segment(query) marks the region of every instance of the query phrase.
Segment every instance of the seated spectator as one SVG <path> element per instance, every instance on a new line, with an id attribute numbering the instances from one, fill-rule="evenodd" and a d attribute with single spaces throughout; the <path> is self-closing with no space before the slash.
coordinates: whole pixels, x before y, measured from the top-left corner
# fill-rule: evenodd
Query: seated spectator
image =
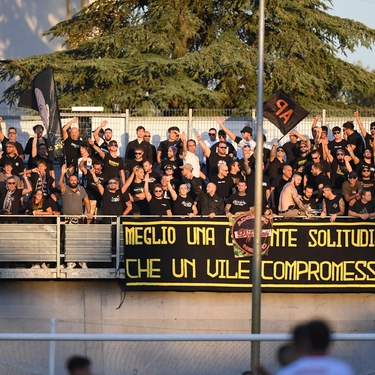
<path id="1" fill-rule="evenodd" d="M 313 209 L 317 209 L 317 198 L 313 196 L 314 190 L 315 189 L 311 186 L 306 186 L 303 191 L 303 194 L 301 198 L 302 203 L 308 210 Z"/>
<path id="2" fill-rule="evenodd" d="M 5 184 L 8 178 L 11 177 L 15 178 L 17 188 L 23 188 L 23 185 L 21 179 L 17 176 L 13 175 L 12 170 L 13 172 L 13 165 L 11 161 L 6 161 L 3 166 L 3 170 L 0 174 L 0 186 L 6 187 L 5 186 Z"/>
<path id="3" fill-rule="evenodd" d="M 372 196 L 374 196 L 375 198 L 375 180 L 372 178 L 371 173 L 371 172 L 368 166 L 364 165 L 361 171 L 361 177 L 359 180 L 359 181 L 361 184 L 363 189 L 365 189 L 371 191 Z"/>
<path id="4" fill-rule="evenodd" d="M 363 189 L 360 194 L 361 198 L 354 203 L 354 205 L 350 207 L 348 211 L 348 215 L 351 216 L 365 220 L 375 217 L 375 201 L 372 197 L 371 192 Z"/>
<path id="5" fill-rule="evenodd" d="M 294 174 L 290 182 L 285 185 L 281 193 L 280 197 L 278 210 L 279 214 L 285 217 L 296 217 L 301 215 L 305 215 L 308 217 L 312 216 L 308 212 L 308 208 L 304 206 L 298 193 L 297 188 L 302 182 L 302 178 L 299 174 Z"/>
<path id="6" fill-rule="evenodd" d="M 224 200 L 216 194 L 216 185 L 211 182 L 207 184 L 206 194 L 200 189 L 195 187 L 195 192 L 198 198 L 202 204 L 202 215 L 208 215 L 211 219 L 217 215 L 224 215 L 225 213 L 224 204 Z"/>
<path id="7" fill-rule="evenodd" d="M 163 198 L 163 190 L 161 184 L 155 184 L 153 191 L 154 195 L 151 194 L 149 190 L 149 176 L 145 175 L 144 183 L 145 197 L 149 204 L 149 209 L 150 215 L 163 215 L 172 216 L 172 212 L 169 200 Z"/>
<path id="8" fill-rule="evenodd" d="M 173 189 L 171 184 L 169 182 L 168 186 L 170 194 L 174 202 L 173 205 L 173 214 L 176 215 L 187 216 L 192 217 L 198 215 L 198 210 L 196 206 L 196 202 L 188 195 L 189 189 L 188 184 L 181 184 L 179 187 L 179 194 Z"/>
<path id="9" fill-rule="evenodd" d="M 230 218 L 234 215 L 242 215 L 250 213 L 251 202 L 251 198 L 247 195 L 246 191 L 247 187 L 247 183 L 244 181 L 239 181 L 237 185 L 237 193 L 230 195 L 225 207 L 225 211 L 226 217 Z"/>
<path id="10" fill-rule="evenodd" d="M 330 221 L 333 222 L 336 220 L 337 216 L 343 216 L 345 212 L 345 203 L 342 196 L 334 194 L 330 186 L 326 186 L 323 188 L 323 192 L 322 211 L 320 217 L 325 218 L 326 216 L 330 216 Z"/>
<path id="11" fill-rule="evenodd" d="M 360 182 L 358 180 L 358 176 L 356 172 L 355 171 L 351 171 L 348 175 L 348 181 L 345 181 L 342 186 L 342 195 L 347 204 L 354 205 L 355 201 L 361 199 L 361 196 L 360 191 L 362 190 L 362 186 Z"/>
<path id="12" fill-rule="evenodd" d="M 9 177 L 6 181 L 5 187 L 0 187 L 0 211 L 2 215 L 18 215 L 20 206 L 21 197 L 31 192 L 32 188 L 28 178 L 25 173 L 24 179 L 26 186 L 23 190 L 22 188 L 17 188 L 17 183 L 15 177 Z"/>

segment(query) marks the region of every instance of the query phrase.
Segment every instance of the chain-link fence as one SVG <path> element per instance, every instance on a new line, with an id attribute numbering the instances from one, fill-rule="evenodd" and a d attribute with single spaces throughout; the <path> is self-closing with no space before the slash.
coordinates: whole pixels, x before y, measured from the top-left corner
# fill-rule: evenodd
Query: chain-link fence
<path id="1" fill-rule="evenodd" d="M 279 347 L 287 342 L 289 335 L 281 334 L 261 335 L 257 338 L 251 335 L 106 335 L 96 334 L 87 335 L 75 334 L 50 336 L 40 334 L 48 332 L 48 324 L 39 330 L 37 334 L 29 335 L 10 335 L 0 334 L 0 374 L 26 375 L 33 374 L 43 374 L 48 375 L 65 373 L 64 367 L 68 358 L 74 355 L 87 356 L 93 361 L 93 374 L 118 375 L 154 375 L 158 374 L 201 375 L 239 375 L 243 372 L 250 369 L 252 340 L 260 340 L 260 363 L 272 373 L 278 369 L 277 352 Z M 375 358 L 373 354 L 375 346 L 375 335 L 371 334 L 342 335 L 336 334 L 330 348 L 330 355 L 346 360 L 354 369 L 356 374 L 375 374 Z M 58 322 L 57 331 L 64 330 L 68 327 L 74 332 L 84 331 L 84 322 Z M 47 341 L 51 338 L 57 341 Z"/>

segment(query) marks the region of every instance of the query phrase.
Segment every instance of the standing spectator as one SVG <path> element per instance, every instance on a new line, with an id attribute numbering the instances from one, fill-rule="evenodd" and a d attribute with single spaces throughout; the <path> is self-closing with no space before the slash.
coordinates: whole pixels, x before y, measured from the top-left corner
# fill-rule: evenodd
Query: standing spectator
<path id="1" fill-rule="evenodd" d="M 217 117 L 216 120 L 219 125 L 232 140 L 238 145 L 237 150 L 237 156 L 240 160 L 243 156 L 242 149 L 245 144 L 250 146 L 251 148 L 251 153 L 253 153 L 255 149 L 256 145 L 256 143 L 252 138 L 252 128 L 250 127 L 250 123 L 247 123 L 241 131 L 242 138 L 235 136 L 224 124 L 224 123 L 220 117 Z"/>
<path id="2" fill-rule="evenodd" d="M 161 175 L 153 170 L 153 165 L 151 161 L 147 160 L 146 159 L 143 163 L 143 168 L 146 176 L 146 173 L 149 177 L 149 187 L 152 192 L 153 190 L 155 182 L 156 183 L 160 183 L 161 177 Z"/>
<path id="3" fill-rule="evenodd" d="M 33 126 L 33 128 L 34 136 L 30 137 L 25 147 L 24 151 L 25 155 L 31 155 L 32 149 L 32 145 L 35 135 L 37 138 L 37 148 L 42 144 L 44 144 L 48 151 L 48 144 L 47 140 L 43 135 L 44 130 L 44 126 L 40 124 Z M 28 164 L 28 168 L 31 169 L 32 167 L 32 159 L 33 158 L 29 157 Z"/>
<path id="4" fill-rule="evenodd" d="M 375 197 L 375 181 L 372 177 L 371 172 L 368 166 L 366 165 L 362 168 L 361 173 L 361 177 L 359 180 L 359 181 L 361 184 L 363 189 L 368 190 L 370 191 L 373 197 Z"/>
<path id="5" fill-rule="evenodd" d="M 70 174 L 74 174 L 77 175 L 80 184 L 86 189 L 87 185 L 87 182 L 80 166 L 86 169 L 91 169 L 94 161 L 91 155 L 91 148 L 89 142 L 81 142 L 79 148 L 79 155 L 74 157 L 71 161 L 71 163 L 69 166 L 69 170 Z"/>
<path id="6" fill-rule="evenodd" d="M 6 214 L 7 215 L 18 215 L 19 213 L 20 203 L 22 196 L 26 195 L 32 191 L 31 185 L 28 178 L 24 172 L 24 179 L 26 186 L 23 190 L 22 188 L 17 188 L 16 181 L 15 177 L 10 177 L 6 180 L 5 187 L 0 187 L 0 211 L 2 215 Z"/>
<path id="7" fill-rule="evenodd" d="M 196 154 L 196 141 L 192 139 L 187 140 L 187 136 L 183 131 L 181 134 L 182 145 L 183 155 L 183 164 L 187 163 L 193 166 L 193 173 L 194 177 L 198 178 L 202 177 L 205 178 L 205 177 L 201 172 L 199 159 L 197 155 Z"/>
<path id="8" fill-rule="evenodd" d="M 169 184 L 172 180 L 169 176 L 165 175 L 163 175 L 160 180 L 160 183 L 162 187 L 163 193 L 163 197 L 170 200 L 172 199 L 169 190 Z M 174 190 L 176 190 L 172 185 L 171 185 Z"/>
<path id="9" fill-rule="evenodd" d="M 22 175 L 22 174 L 24 170 L 24 163 L 23 161 L 17 154 L 15 143 L 11 141 L 7 141 L 5 152 L 1 152 L 0 155 L 0 166 L 5 166 L 3 165 L 7 162 L 11 162 L 13 167 L 13 174 L 18 175 L 16 176 Z"/>
<path id="10" fill-rule="evenodd" d="M 330 177 L 330 164 L 325 160 L 323 160 L 318 150 L 313 150 L 311 153 L 311 161 L 307 162 L 304 169 L 303 173 L 304 177 L 304 186 L 308 185 L 306 184 L 311 184 L 309 180 L 313 179 L 312 170 L 312 166 L 315 164 L 319 164 L 323 167 L 322 171 L 329 179 Z"/>
<path id="11" fill-rule="evenodd" d="M 320 321 L 311 321 L 309 323 L 297 326 L 294 330 L 293 335 L 293 350 L 297 359 L 293 361 L 279 370 L 275 375 L 297 375 L 306 374 L 315 375 L 319 374 L 330 375 L 354 375 L 352 368 L 346 362 L 328 356 L 327 353 L 330 343 L 330 330 L 324 322 Z"/>
<path id="12" fill-rule="evenodd" d="M 305 142 L 301 142 L 300 145 L 300 152 L 299 156 L 295 159 L 293 167 L 295 173 L 303 174 L 304 170 L 305 167 L 308 162 L 311 161 L 310 149 L 309 145 Z"/>
<path id="13" fill-rule="evenodd" d="M 0 186 L 5 186 L 5 183 L 9 177 L 13 177 L 16 181 L 16 186 L 18 189 L 23 188 L 23 184 L 20 178 L 17 176 L 13 174 L 13 165 L 11 161 L 6 161 L 3 166 L 3 172 L 0 173 Z"/>
<path id="14" fill-rule="evenodd" d="M 182 160 L 179 158 L 178 153 L 178 148 L 174 146 L 170 146 L 168 149 L 167 154 L 167 158 L 163 159 L 161 164 L 161 168 L 162 170 L 166 170 L 167 165 L 168 166 L 173 168 L 174 176 L 175 179 L 179 181 L 181 178 L 180 167 L 182 164 Z"/>
<path id="15" fill-rule="evenodd" d="M 279 201 L 281 193 L 284 187 L 291 179 L 293 174 L 293 170 L 291 166 L 289 164 L 285 164 L 283 168 L 283 171 L 281 176 L 276 176 L 273 180 L 270 187 L 271 194 L 270 198 L 271 202 L 271 208 L 273 212 L 278 212 Z"/>
<path id="16" fill-rule="evenodd" d="M 123 187 L 125 184 L 125 167 L 123 159 L 117 155 L 118 145 L 115 140 L 111 140 L 108 145 L 109 149 L 109 153 L 104 153 L 99 147 L 95 145 L 92 139 L 88 139 L 89 143 L 103 160 L 104 164 L 103 169 L 108 178 L 120 177 L 121 182 Z"/>
<path id="17" fill-rule="evenodd" d="M 262 162 L 262 212 L 264 212 L 268 211 L 268 202 L 271 194 L 269 181 L 268 176 L 265 175 L 263 171 L 264 171 L 264 162 Z M 247 176 L 247 194 L 249 195 L 251 204 L 251 208 L 253 209 L 255 205 L 255 171 L 251 170 L 250 172 L 246 167 L 245 169 Z"/>
<path id="18" fill-rule="evenodd" d="M 47 168 L 47 174 L 51 176 L 51 177 L 55 179 L 55 175 L 54 166 L 53 160 L 49 159 L 48 156 L 48 152 L 47 145 L 43 143 L 38 144 L 38 139 L 36 134 L 34 134 L 34 138 L 32 144 L 32 148 L 31 153 L 29 158 L 29 162 L 31 157 L 31 163 L 28 163 L 28 165 L 31 165 L 32 169 L 36 167 L 37 167 L 37 162 L 38 160 L 42 160 L 46 162 Z"/>
<path id="19" fill-rule="evenodd" d="M 223 198 L 225 203 L 231 193 L 232 195 L 235 191 L 235 186 L 232 179 L 229 175 L 229 172 L 228 165 L 223 163 L 219 165 L 218 170 L 219 171 L 217 175 L 210 178 L 210 182 L 214 183 L 216 186 L 216 193 L 219 197 Z"/>
<path id="20" fill-rule="evenodd" d="M 125 155 L 125 161 L 128 162 L 131 160 L 135 159 L 135 153 L 136 149 L 142 149 L 143 151 L 144 157 L 143 155 L 143 160 L 153 160 L 152 149 L 150 143 L 144 140 L 145 130 L 146 129 L 142 126 L 138 126 L 136 129 L 137 137 L 135 140 L 129 142 L 126 148 Z"/>
<path id="21" fill-rule="evenodd" d="M 323 189 L 323 196 L 324 196 L 322 204 L 322 211 L 320 217 L 325 218 L 326 216 L 330 216 L 330 221 L 333 222 L 336 220 L 337 216 L 343 216 L 345 212 L 345 203 L 341 195 L 335 195 L 332 190 L 331 186 L 325 186 Z"/>
<path id="22" fill-rule="evenodd" d="M 202 189 L 202 184 L 201 179 L 195 177 L 193 173 L 194 169 L 192 165 L 188 163 L 180 167 L 182 170 L 182 178 L 181 183 L 186 185 L 188 188 L 188 193 L 189 195 L 192 199 L 194 201 L 196 200 L 196 196 L 195 191 L 193 187 L 199 188 Z M 172 179 L 170 182 L 172 186 Z"/>
<path id="23" fill-rule="evenodd" d="M 185 184 L 181 184 L 179 187 L 179 194 L 173 189 L 171 184 L 169 182 L 168 186 L 170 194 L 173 200 L 173 214 L 176 215 L 187 216 L 192 217 L 197 215 L 198 211 L 196 206 L 196 202 L 188 195 L 189 187 Z"/>
<path id="24" fill-rule="evenodd" d="M 353 206 L 350 207 L 348 211 L 348 215 L 351 216 L 365 220 L 375 217 L 375 201 L 372 197 L 371 192 L 363 189 L 360 193 L 360 199 L 355 202 Z"/>
<path id="25" fill-rule="evenodd" d="M 352 164 L 352 158 L 348 155 L 346 155 L 346 149 L 339 149 L 336 151 L 336 155 L 335 159 L 331 154 L 328 155 L 329 159 L 328 160 L 331 164 L 331 185 L 335 194 L 341 194 L 342 184 L 346 181 L 346 177 L 353 169 L 354 164 Z"/>
<path id="26" fill-rule="evenodd" d="M 370 123 L 370 133 L 366 132 L 362 122 L 358 111 L 357 111 L 353 113 L 355 114 L 354 115 L 358 124 L 362 135 L 365 141 L 366 148 L 373 150 L 374 149 L 375 129 L 375 122 Z"/>
<path id="27" fill-rule="evenodd" d="M 319 163 L 314 163 L 311 167 L 311 177 L 309 178 L 308 185 L 313 187 L 314 191 L 315 193 L 316 191 L 316 199 L 320 202 L 323 195 L 323 187 L 330 184 L 330 180 L 327 175 L 324 174 L 322 165 Z"/>
<path id="28" fill-rule="evenodd" d="M 213 218 L 217 215 L 225 215 L 224 200 L 216 194 L 216 185 L 211 182 L 207 184 L 206 194 L 201 189 L 194 187 L 198 198 L 201 202 L 202 206 L 202 215 L 208 215 L 209 218 Z"/>
<path id="29" fill-rule="evenodd" d="M 145 131 L 144 134 L 144 141 L 149 143 L 151 148 L 152 154 L 152 159 L 149 160 L 155 165 L 157 162 L 157 152 L 155 147 L 152 143 L 151 145 L 151 135 L 149 131 Z"/>
<path id="30" fill-rule="evenodd" d="M 237 193 L 230 195 L 225 207 L 225 211 L 226 217 L 230 218 L 234 215 L 249 214 L 251 205 L 251 200 L 249 196 L 246 192 L 247 187 L 247 183 L 244 181 L 239 181 L 237 185 Z"/>
<path id="31" fill-rule="evenodd" d="M 154 184 L 153 196 L 149 191 L 149 176 L 147 175 L 145 176 L 144 185 L 145 197 L 149 204 L 149 211 L 151 215 L 163 215 L 172 216 L 172 212 L 169 200 L 163 198 L 163 190 L 160 184 Z"/>
<path id="32" fill-rule="evenodd" d="M 241 170 L 240 165 L 238 160 L 233 160 L 228 163 L 229 172 L 228 176 L 232 179 L 234 186 L 237 186 L 240 181 L 244 181 L 244 176 L 241 172 Z"/>
<path id="33" fill-rule="evenodd" d="M 375 172 L 374 153 L 374 151 L 368 148 L 365 148 L 363 155 L 363 157 L 356 166 L 358 171 L 359 170 L 364 166 L 368 167 L 372 174 L 374 174 Z"/>
<path id="34" fill-rule="evenodd" d="M 107 120 L 103 120 L 98 128 L 93 132 L 93 136 L 96 144 L 103 152 L 109 152 L 108 149 L 108 145 L 110 141 L 111 141 L 113 136 L 113 132 L 112 129 L 108 128 L 104 129 L 107 125 Z M 103 137 L 98 136 L 102 130 L 103 132 L 104 130 Z"/>
<path id="35" fill-rule="evenodd" d="M 219 129 L 218 134 L 219 141 L 209 148 L 213 150 L 212 151 L 217 153 L 218 151 L 217 149 L 220 142 L 222 142 L 226 143 L 227 147 L 227 149 L 226 153 L 232 158 L 237 156 L 237 153 L 232 143 L 228 142 L 227 139 L 227 135 L 224 130 L 220 130 Z"/>
<path id="36" fill-rule="evenodd" d="M 79 129 L 76 127 L 72 127 L 72 125 L 78 123 L 78 119 L 79 118 L 75 117 L 65 125 L 62 129 L 62 134 L 64 142 L 64 146 L 66 162 L 67 166 L 71 165 L 72 161 L 75 157 L 79 156 L 79 150 L 80 144 L 82 140 L 80 136 Z M 70 133 L 68 135 L 68 129 L 70 129 Z"/>
<path id="37" fill-rule="evenodd" d="M 217 154 L 213 149 L 213 147 L 210 149 L 206 146 L 202 140 L 201 135 L 197 134 L 196 138 L 202 148 L 207 159 L 209 165 L 208 176 L 210 178 L 218 174 L 218 165 L 222 162 L 228 163 L 232 159 L 227 153 L 227 145 L 223 142 L 219 142 L 217 149 Z"/>
<path id="38" fill-rule="evenodd" d="M 308 147 L 309 150 L 310 146 L 310 141 L 304 136 L 299 133 L 295 130 L 292 130 L 289 134 L 290 141 L 285 143 L 283 146 L 286 156 L 286 163 L 292 166 L 293 167 L 295 160 L 300 154 L 300 145 L 301 141 L 305 143 Z"/>
<path id="39" fill-rule="evenodd" d="M 31 172 L 27 170 L 27 174 L 30 175 L 32 188 L 33 192 L 42 191 L 44 197 L 49 197 L 51 193 L 52 188 L 55 188 L 55 181 L 53 177 L 47 172 L 47 165 L 46 161 L 42 160 L 38 160 L 36 168 L 32 168 Z"/>
<path id="40" fill-rule="evenodd" d="M 133 152 L 134 158 L 132 159 L 128 159 L 127 163 L 125 165 L 125 172 L 126 178 L 131 174 L 134 169 L 135 165 L 136 166 L 142 167 L 145 159 L 144 158 L 144 148 L 141 146 L 137 146 Z"/>
<path id="41" fill-rule="evenodd" d="M 269 162 L 269 166 L 267 172 L 271 184 L 272 184 L 272 180 L 278 175 L 282 175 L 283 166 L 285 165 L 284 156 L 285 158 L 285 152 L 282 146 L 278 146 L 279 143 L 276 141 L 273 145 L 271 150 Z M 275 154 L 275 150 L 276 148 L 276 152 Z"/>
<path id="42" fill-rule="evenodd" d="M 172 146 L 177 148 L 177 154 L 176 152 L 177 157 L 179 157 L 182 146 L 180 136 L 180 131 L 178 127 L 174 126 L 173 126 L 168 129 L 168 139 L 164 141 L 160 142 L 159 146 L 157 150 L 157 162 L 161 165 L 162 160 L 166 159 L 168 156 L 168 149 Z"/>
<path id="43" fill-rule="evenodd" d="M 12 127 L 11 126 L 8 130 L 8 137 L 7 137 L 3 134 L 2 129 L 1 123 L 3 120 L 1 116 L 0 119 L 0 141 L 2 145 L 2 149 L 4 150 L 8 141 L 14 142 L 16 147 L 18 157 L 19 156 L 23 161 L 24 159 L 24 152 L 22 144 L 17 141 L 17 132 L 16 128 Z"/>
<path id="44" fill-rule="evenodd" d="M 297 188 L 302 182 L 302 177 L 295 173 L 292 177 L 291 181 L 286 184 L 281 192 L 278 209 L 279 214 L 285 217 L 295 217 L 303 214 L 309 217 L 308 208 L 304 206 L 298 193 Z"/>
<path id="45" fill-rule="evenodd" d="M 208 132 L 209 139 L 204 141 L 208 148 L 210 148 L 215 144 L 218 142 L 217 137 L 217 132 L 215 128 L 210 128 Z"/>
<path id="46" fill-rule="evenodd" d="M 335 126 L 332 130 L 333 138 L 335 138 L 331 141 L 327 142 L 323 142 L 323 149 L 325 150 L 324 155 L 324 159 L 327 160 L 327 155 L 328 151 L 332 156 L 335 156 L 338 149 L 345 149 L 348 143 L 348 142 L 341 137 L 341 129 L 339 126 Z M 325 145 L 328 146 L 328 150 L 326 149 Z"/>
<path id="47" fill-rule="evenodd" d="M 353 146 L 354 153 L 356 157 L 361 158 L 363 153 L 364 145 L 362 138 L 356 130 L 354 130 L 354 126 L 353 122 L 349 121 L 343 124 L 344 137 L 347 141 L 347 142 Z"/>
<path id="48" fill-rule="evenodd" d="M 146 199 L 145 193 L 144 182 L 145 173 L 143 168 L 136 166 L 133 172 L 126 183 L 130 185 L 127 191 L 129 193 L 133 208 L 133 213 L 144 215 L 149 215 L 149 208 L 148 203 Z"/>
<path id="49" fill-rule="evenodd" d="M 177 189 L 179 185 L 181 180 L 174 177 L 175 169 L 175 165 L 167 164 L 166 164 L 164 168 L 164 173 L 169 179 L 170 177 L 170 181 L 174 189 Z"/>

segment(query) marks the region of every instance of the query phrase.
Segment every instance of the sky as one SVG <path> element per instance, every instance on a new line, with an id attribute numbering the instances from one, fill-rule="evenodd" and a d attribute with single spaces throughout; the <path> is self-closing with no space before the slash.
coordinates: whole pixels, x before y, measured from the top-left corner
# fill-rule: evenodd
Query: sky
<path id="1" fill-rule="evenodd" d="M 375 28 L 375 0 L 333 0 L 333 9 L 329 13 L 345 18 L 349 18 L 363 23 L 369 27 Z M 355 63 L 361 61 L 362 65 L 370 70 L 375 70 L 375 44 L 372 51 L 365 48 L 359 48 L 354 54 L 348 54 L 347 58 L 344 56 L 340 58 L 345 59 L 351 63 Z"/>

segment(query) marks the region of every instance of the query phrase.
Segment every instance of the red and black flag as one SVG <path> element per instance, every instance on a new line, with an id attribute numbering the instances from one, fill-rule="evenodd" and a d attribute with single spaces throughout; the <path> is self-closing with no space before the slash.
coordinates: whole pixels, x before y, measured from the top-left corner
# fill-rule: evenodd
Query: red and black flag
<path id="1" fill-rule="evenodd" d="M 55 86 L 52 67 L 50 67 L 37 74 L 30 84 L 29 88 L 22 93 L 20 99 L 18 106 L 21 107 L 33 109 L 39 111 L 43 123 L 47 133 L 47 139 L 49 155 L 50 158 L 64 157 L 64 153 L 61 122 L 56 89 Z"/>
<path id="2" fill-rule="evenodd" d="M 267 101 L 263 103 L 263 116 L 269 120 L 272 123 L 285 135 L 291 130 L 310 113 L 300 106 L 285 94 L 282 90 L 279 90 L 274 93 L 271 96 Z"/>

